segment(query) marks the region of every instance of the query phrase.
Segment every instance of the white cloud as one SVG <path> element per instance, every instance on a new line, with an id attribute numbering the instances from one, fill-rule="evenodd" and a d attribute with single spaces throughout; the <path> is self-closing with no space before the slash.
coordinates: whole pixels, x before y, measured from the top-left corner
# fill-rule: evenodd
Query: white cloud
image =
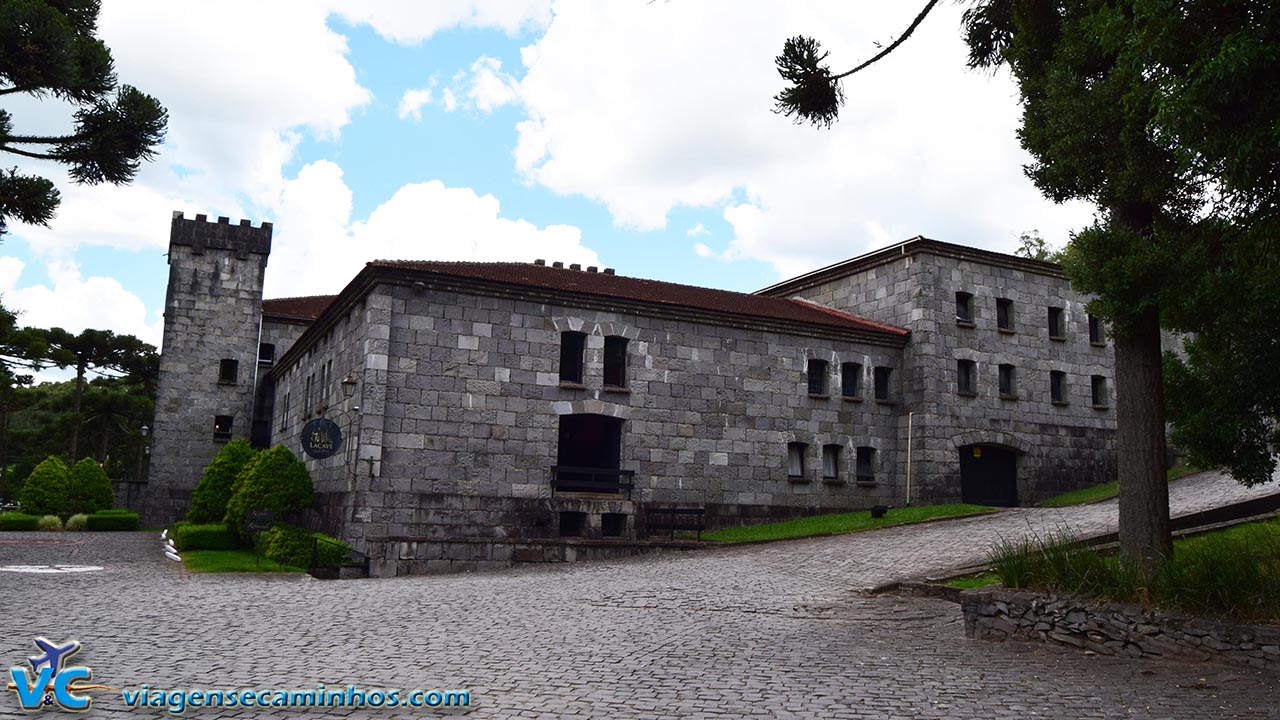
<path id="1" fill-rule="evenodd" d="M 702 243 L 695 243 L 693 247 L 695 254 L 703 258 L 710 258 L 715 256 L 715 253 L 706 245 Z"/>
<path id="2" fill-rule="evenodd" d="M 442 91 L 441 104 L 447 112 L 452 112 L 456 110 L 459 104 L 454 93 L 451 88 L 447 88 Z"/>
<path id="3" fill-rule="evenodd" d="M 414 121 L 421 121 L 421 108 L 430 103 L 434 92 L 429 88 L 406 90 L 401 99 L 398 110 L 398 116 L 401 120 L 411 116 Z"/>
<path id="4" fill-rule="evenodd" d="M 436 180 L 403 186 L 363 221 L 351 221 L 352 193 L 343 181 L 341 167 L 326 160 L 307 165 L 285 187 L 266 279 L 267 297 L 336 293 L 371 259 L 408 259 L 478 261 L 529 261 L 539 258 L 601 266 L 597 253 L 583 245 L 580 229 L 566 225 L 537 226 L 524 220 L 502 217 L 499 201 L 491 195 L 479 195 L 470 188 L 451 188 Z"/>
<path id="5" fill-rule="evenodd" d="M 690 237 L 694 237 L 711 234 L 700 221 L 686 230 L 686 235 Z"/>
<path id="6" fill-rule="evenodd" d="M 51 284 L 22 286 L 19 282 L 26 265 L 16 257 L 0 257 L 0 293 L 5 307 L 18 312 L 20 325 L 35 327 L 60 327 L 74 333 L 90 328 L 111 330 L 118 334 L 130 334 L 159 347 L 164 325 L 157 315 L 149 320 L 145 305 L 139 297 L 126 289 L 116 279 L 98 276 L 84 277 L 78 264 L 56 259 L 46 264 Z"/>
<path id="7" fill-rule="evenodd" d="M 504 105 L 515 103 L 519 100 L 519 85 L 517 80 L 501 70 L 502 64 L 500 60 L 490 57 L 481 57 L 472 64 L 467 82 L 466 96 L 471 106 L 486 113 Z"/>
<path id="8" fill-rule="evenodd" d="M 1038 226 L 1055 239 L 1088 220 L 1084 205 L 1052 206 L 1019 172 L 1028 157 L 1017 145 L 1018 93 L 1009 79 L 964 70 L 965 49 L 958 30 L 960 8 L 941 4 L 896 54 L 844 82 L 848 100 L 839 123 L 829 131 L 794 125 L 772 111 L 772 96 L 782 88 L 772 61 L 789 35 L 817 33 L 837 72 L 864 60 L 909 23 L 917 9 L 892 3 L 756 4 L 748 15 L 732 0 L 671 3 L 603 3 L 562 0 L 545 35 L 521 53 L 526 69 L 518 91 L 529 116 L 517 126 L 516 166 L 526 179 L 561 194 L 580 195 L 605 204 L 619 227 L 644 230 L 665 229 L 668 213 L 677 206 L 722 208 L 735 233 L 725 256 L 769 261 L 780 274 L 801 271 L 917 234 L 1011 251 L 1019 231 Z"/>
<path id="9" fill-rule="evenodd" d="M 424 41 L 441 31 L 455 27 L 498 29 L 512 36 L 524 29 L 544 28 L 551 18 L 551 0 L 432 0 L 426 3 L 419 0 L 386 0 L 377 3 L 366 0 L 336 0 L 332 4 L 337 12 L 349 22 L 368 24 L 386 39 L 403 44 L 416 44 Z"/>

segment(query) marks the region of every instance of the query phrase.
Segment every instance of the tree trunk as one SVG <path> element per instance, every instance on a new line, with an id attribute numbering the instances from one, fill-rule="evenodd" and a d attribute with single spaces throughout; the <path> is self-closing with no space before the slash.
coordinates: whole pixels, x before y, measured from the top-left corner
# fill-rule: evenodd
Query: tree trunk
<path id="1" fill-rule="evenodd" d="M 1135 317 L 1126 318 L 1114 336 L 1117 442 L 1119 486 L 1119 538 L 1122 557 L 1139 566 L 1149 576 L 1168 558 L 1172 550 L 1165 454 L 1165 428 L 1159 310 L 1150 309 Z M 1143 203 L 1113 209 L 1113 221 L 1123 228 L 1150 237 L 1154 224 L 1154 208 Z"/>
<path id="2" fill-rule="evenodd" d="M 73 402 L 73 422 L 71 430 L 70 447 L 70 460 L 73 465 L 77 460 L 79 433 L 82 421 L 81 414 L 84 378 L 86 370 L 86 363 L 82 361 L 77 364 L 77 371 Z"/>

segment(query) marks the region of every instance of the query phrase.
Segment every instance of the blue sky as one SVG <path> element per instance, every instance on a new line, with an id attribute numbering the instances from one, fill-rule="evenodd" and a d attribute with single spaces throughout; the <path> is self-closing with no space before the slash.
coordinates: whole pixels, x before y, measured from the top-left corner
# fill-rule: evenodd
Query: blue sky
<path id="1" fill-rule="evenodd" d="M 99 31 L 114 52 L 120 79 L 156 96 L 171 113 L 167 143 L 130 187 L 70 186 L 55 166 L 19 163 L 58 180 L 65 200 L 50 229 L 16 226 L 0 248 L 0 292 L 30 325 L 107 328 L 160 343 L 169 217 L 174 209 L 276 224 L 266 288 L 269 297 L 335 293 L 370 259 L 557 260 L 614 267 L 622 274 L 746 291 L 916 235 L 1011 252 L 1022 231 L 1037 229 L 1054 245 L 1090 219 L 1089 207 L 1048 204 L 1021 174 L 1027 155 L 1017 147 L 1017 92 L 1009 78 L 965 71 L 957 6 L 942 4 L 901 51 L 846 83 L 849 104 L 831 131 L 794 125 L 771 112 L 771 95 L 781 88 L 772 61 L 789 34 L 816 34 L 841 71 L 866 58 L 905 27 L 918 8 L 884 2 L 698 2 L 494 0 L 463 2 L 192 2 L 152 0 L 105 0 Z M 19 130 L 64 128 L 69 109 L 56 102 L 11 102 Z"/>

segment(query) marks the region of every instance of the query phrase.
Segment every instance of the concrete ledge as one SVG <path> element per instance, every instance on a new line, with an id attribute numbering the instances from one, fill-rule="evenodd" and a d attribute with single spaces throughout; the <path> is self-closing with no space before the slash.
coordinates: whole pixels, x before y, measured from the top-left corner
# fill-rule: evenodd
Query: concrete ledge
<path id="1" fill-rule="evenodd" d="M 1280 627 L 1246 625 L 1173 614 L 1129 604 L 1101 602 L 1082 596 L 1047 594 L 991 588 L 978 588 L 960 592 L 966 636 L 973 639 L 1003 641 L 1011 638 L 1037 641 L 1073 647 L 1099 654 L 1138 658 L 1157 657 L 1199 662 L 1212 661 L 1260 669 L 1280 670 Z"/>
<path id="2" fill-rule="evenodd" d="M 369 539 L 370 575 L 376 577 L 422 574 L 435 574 L 496 569 L 531 563 L 543 564 L 612 559 L 672 550 L 688 550 L 705 547 L 705 543 L 682 540 L 635 540 L 623 538 L 602 538 L 501 539 L 465 537 L 382 536 Z"/>

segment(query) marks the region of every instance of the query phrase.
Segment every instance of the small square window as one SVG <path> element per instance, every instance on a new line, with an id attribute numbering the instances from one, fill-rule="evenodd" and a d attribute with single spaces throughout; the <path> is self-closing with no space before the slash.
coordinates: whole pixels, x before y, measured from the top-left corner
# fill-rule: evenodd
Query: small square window
<path id="1" fill-rule="evenodd" d="M 860 484 L 875 484 L 875 456 L 876 452 L 873 447 L 863 446 L 856 449 L 856 482 Z"/>
<path id="2" fill-rule="evenodd" d="M 1101 320 L 1093 315 L 1089 315 L 1088 320 L 1089 340 L 1092 345 L 1105 345 L 1104 333 Z"/>
<path id="3" fill-rule="evenodd" d="M 1097 408 L 1103 408 L 1107 407 L 1109 402 L 1106 378 L 1102 376 L 1095 375 L 1091 377 L 1091 393 L 1093 406 Z"/>
<path id="4" fill-rule="evenodd" d="M 787 473 L 789 478 L 795 480 L 803 479 L 805 475 L 805 456 L 807 449 L 807 444 L 800 442 L 790 442 L 787 448 L 788 452 L 787 459 Z"/>
<path id="5" fill-rule="evenodd" d="M 1050 388 L 1051 402 L 1057 404 L 1067 404 L 1066 395 L 1066 373 L 1062 371 L 1050 371 Z"/>
<path id="6" fill-rule="evenodd" d="M 1006 298 L 997 299 L 997 326 L 998 330 L 1010 332 L 1014 331 L 1014 315 L 1013 300 Z"/>
<path id="7" fill-rule="evenodd" d="M 852 362 L 846 362 L 841 365 L 841 393 L 844 398 L 858 398 L 861 394 L 861 378 L 863 368 L 861 364 Z"/>
<path id="8" fill-rule="evenodd" d="M 977 395 L 976 380 L 976 363 L 971 360 L 962 360 L 957 360 L 957 393 L 963 395 Z"/>
<path id="9" fill-rule="evenodd" d="M 221 384 L 234 384 L 237 382 L 238 370 L 238 361 L 234 359 L 221 359 L 219 366 L 219 377 L 218 382 Z"/>
<path id="10" fill-rule="evenodd" d="M 999 384 L 999 394 L 1002 399 L 1017 399 L 1016 374 L 1016 367 L 1010 364 L 1001 364 L 998 366 Z"/>
<path id="11" fill-rule="evenodd" d="M 1048 326 L 1049 338 L 1057 340 L 1065 340 L 1065 312 L 1063 308 L 1057 307 L 1050 307 L 1048 310 Z"/>
<path id="12" fill-rule="evenodd" d="M 276 348 L 274 344 L 268 343 L 260 343 L 259 347 L 258 360 L 259 365 L 264 366 L 270 366 L 274 364 L 275 358 L 275 352 Z"/>
<path id="13" fill-rule="evenodd" d="M 825 397 L 828 393 L 828 365 L 827 361 L 818 359 L 809 359 L 807 362 L 807 373 L 808 393 L 812 395 Z"/>
<path id="14" fill-rule="evenodd" d="M 839 481 L 841 446 L 832 444 L 823 445 L 823 479 L 826 481 Z"/>
<path id="15" fill-rule="evenodd" d="M 963 292 L 956 292 L 955 296 L 956 302 L 956 320 L 958 324 L 967 325 L 972 325 L 974 322 L 974 298 L 971 293 Z"/>
<path id="16" fill-rule="evenodd" d="M 560 365 L 559 376 L 560 382 L 579 384 L 583 382 L 584 355 L 586 335 L 580 332 L 570 331 L 561 332 Z"/>
<path id="17" fill-rule="evenodd" d="M 890 384 L 892 369 L 887 367 L 874 367 L 874 387 L 875 399 L 878 401 L 891 401 Z"/>
<path id="18" fill-rule="evenodd" d="M 625 388 L 627 384 L 626 377 L 628 338 L 619 336 L 609 336 L 605 338 L 604 351 L 603 384 L 608 387 L 619 388 Z"/>
<path id="19" fill-rule="evenodd" d="M 231 439 L 232 435 L 232 429 L 233 417 L 226 415 L 215 416 L 213 435 L 213 440 L 226 441 Z"/>

